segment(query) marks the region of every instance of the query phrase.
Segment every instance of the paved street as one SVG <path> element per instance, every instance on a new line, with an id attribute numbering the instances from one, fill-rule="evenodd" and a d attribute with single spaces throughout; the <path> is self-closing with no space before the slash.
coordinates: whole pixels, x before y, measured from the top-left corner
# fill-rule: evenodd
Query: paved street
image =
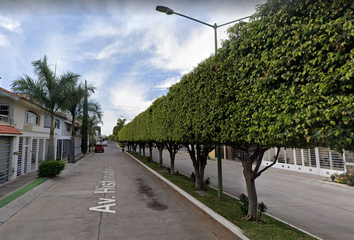
<path id="1" fill-rule="evenodd" d="M 105 148 L 105 153 L 96 153 L 74 164 L 75 168 L 63 177 L 58 177 L 48 180 L 23 196 L 1 209 L 2 218 L 6 215 L 6 211 L 26 201 L 26 197 L 51 184 L 53 185 L 45 190 L 25 207 L 18 212 L 0 226 L 0 239 L 19 239 L 23 240 L 32 239 L 40 240 L 59 239 L 93 239 L 98 240 L 107 239 L 111 240 L 120 239 L 126 240 L 131 239 L 169 239 L 238 239 L 234 234 L 206 214 L 128 156 L 116 147 L 115 143 Z"/>
<path id="2" fill-rule="evenodd" d="M 320 237 L 324 239 L 339 240 L 353 240 L 354 232 L 353 224 L 354 220 L 354 188 L 341 185 L 321 182 L 326 179 L 319 176 L 270 168 L 265 172 L 256 180 L 256 184 L 259 202 L 263 201 L 268 207 L 268 213 L 274 216 Z M 247 194 L 242 171 L 242 167 L 239 161 L 235 161 L 223 160 L 223 181 L 224 191 L 238 197 L 242 192 Z M 188 175 L 192 174 L 193 169 L 192 162 L 188 156 L 177 154 L 175 164 L 175 169 Z M 205 178 L 210 177 L 212 186 L 217 187 L 217 170 L 216 161 L 212 160 L 208 160 L 205 172 Z M 168 167 L 170 163 L 168 152 L 166 151 L 163 156 L 164 162 Z M 154 150 L 153 155 L 154 159 L 158 160 L 158 152 Z"/>

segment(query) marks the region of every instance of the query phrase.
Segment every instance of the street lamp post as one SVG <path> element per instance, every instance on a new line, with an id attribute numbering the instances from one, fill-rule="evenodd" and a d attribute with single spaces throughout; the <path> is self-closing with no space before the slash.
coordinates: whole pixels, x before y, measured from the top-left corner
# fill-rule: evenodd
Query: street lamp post
<path id="1" fill-rule="evenodd" d="M 193 18 L 176 12 L 172 10 L 172 9 L 165 6 L 157 6 L 155 10 L 164 13 L 168 14 L 166 15 L 171 15 L 173 14 L 181 16 L 188 19 L 192 20 L 210 27 L 214 29 L 215 45 L 215 56 L 217 53 L 217 29 L 220 27 L 239 21 L 249 18 L 250 16 L 245 17 L 235 20 L 219 25 L 216 23 L 213 25 L 210 24 Z M 218 155 L 217 159 L 218 179 L 218 197 L 219 199 L 223 199 L 223 191 L 222 172 L 222 168 L 221 149 L 221 145 L 218 145 L 217 148 Z"/>

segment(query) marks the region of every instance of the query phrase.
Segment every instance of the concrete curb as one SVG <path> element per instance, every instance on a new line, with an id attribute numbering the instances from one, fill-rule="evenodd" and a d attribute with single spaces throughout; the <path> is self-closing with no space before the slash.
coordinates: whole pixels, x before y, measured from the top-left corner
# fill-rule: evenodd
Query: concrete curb
<path id="1" fill-rule="evenodd" d="M 238 227 L 211 209 L 196 199 L 180 188 L 163 177 L 148 167 L 140 161 L 128 153 L 126 151 L 126 154 L 133 158 L 135 160 L 156 176 L 174 189 L 186 198 L 193 203 L 212 217 L 221 224 L 227 228 L 236 235 L 240 238 L 244 240 L 248 240 L 250 239 L 243 235 L 243 230 Z"/>
<path id="2" fill-rule="evenodd" d="M 57 177 L 52 178 L 45 181 L 39 185 L 35 187 L 21 196 L 17 198 L 0 209 L 0 226 L 4 223 L 14 215 L 25 207 L 38 197 L 47 190 L 62 179 L 64 177 L 73 170 L 75 169 L 83 163 L 87 158 L 91 156 L 92 155 L 87 155 L 79 161 L 74 164 L 66 164 L 66 166 L 63 172 Z"/>
<path id="3" fill-rule="evenodd" d="M 266 215 L 274 219 L 287 225 L 292 227 L 297 230 L 302 232 L 310 236 L 319 240 L 325 240 L 311 233 L 296 226 L 287 222 L 272 215 L 267 213 L 263 213 Z M 239 198 L 229 193 L 225 192 L 223 193 L 229 196 L 239 200 Z M 216 190 L 218 190 L 214 187 L 210 186 L 212 188 Z"/>

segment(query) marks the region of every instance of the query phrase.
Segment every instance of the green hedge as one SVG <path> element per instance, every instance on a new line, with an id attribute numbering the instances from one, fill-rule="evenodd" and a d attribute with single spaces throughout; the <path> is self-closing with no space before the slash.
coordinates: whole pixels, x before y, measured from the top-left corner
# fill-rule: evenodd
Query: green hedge
<path id="1" fill-rule="evenodd" d="M 63 171 L 65 167 L 65 163 L 64 163 L 60 161 L 44 161 L 39 165 L 38 172 L 38 176 L 41 177 L 54 177 L 58 175 Z"/>

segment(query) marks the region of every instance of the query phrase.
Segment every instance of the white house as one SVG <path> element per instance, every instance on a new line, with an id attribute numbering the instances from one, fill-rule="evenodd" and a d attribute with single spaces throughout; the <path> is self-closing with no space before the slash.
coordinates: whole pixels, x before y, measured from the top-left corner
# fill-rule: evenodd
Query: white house
<path id="1" fill-rule="evenodd" d="M 63 158 L 70 156 L 70 148 L 72 132 L 72 119 L 71 115 L 66 113 L 59 112 L 55 114 L 54 125 L 55 129 L 54 130 L 56 140 L 56 156 Z M 76 131 L 75 138 L 75 156 L 81 152 L 81 136 Z M 51 118 L 49 114 L 45 114 L 44 125 L 44 131 L 49 134 L 50 128 Z M 75 125 L 80 127 L 81 123 L 77 119 Z"/>
<path id="2" fill-rule="evenodd" d="M 0 183 L 5 181 L 12 180 L 27 173 L 37 170 L 39 165 L 46 157 L 49 139 L 49 129 L 47 129 L 46 111 L 40 106 L 31 102 L 25 98 L 0 87 Z M 71 123 L 63 118 L 56 117 L 60 123 L 59 129 L 56 130 L 55 139 L 61 141 L 60 151 L 57 149 L 58 141 L 55 141 L 57 152 L 63 154 L 62 149 L 65 140 L 71 141 L 71 131 L 67 133 L 67 125 L 71 127 Z M 70 150 L 65 149 L 66 152 Z"/>

